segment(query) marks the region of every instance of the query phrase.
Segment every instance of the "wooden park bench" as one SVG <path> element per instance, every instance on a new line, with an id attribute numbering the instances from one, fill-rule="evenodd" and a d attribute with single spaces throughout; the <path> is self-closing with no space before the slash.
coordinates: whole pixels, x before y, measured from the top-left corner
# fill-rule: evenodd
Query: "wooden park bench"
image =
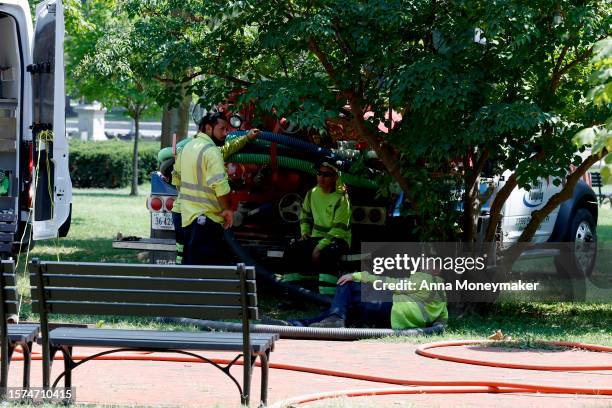
<path id="1" fill-rule="evenodd" d="M 610 200 L 610 204 L 612 207 L 612 194 L 608 195 L 602 193 L 602 187 L 604 186 L 602 178 L 601 173 L 597 172 L 591 172 L 591 186 L 598 189 L 597 197 L 600 205 L 603 205 L 606 200 Z"/>
<path id="2" fill-rule="evenodd" d="M 231 378 L 240 392 L 242 405 L 249 405 L 252 369 L 258 356 L 261 364 L 261 402 L 264 406 L 267 401 L 268 360 L 278 334 L 250 334 L 249 321 L 258 317 L 255 270 L 242 264 L 235 266 L 189 266 L 97 263 L 47 262 L 34 259 L 29 266 L 32 295 L 32 311 L 40 314 L 41 334 L 40 342 L 43 350 L 43 387 L 50 388 L 51 362 L 58 351 L 64 355 L 64 372 L 60 374 L 52 385 L 54 389 L 63 376 L 66 388 L 72 384 L 72 371 L 78 366 L 99 356 L 126 351 L 174 352 L 196 357 L 213 365 Z M 206 332 L 189 332 L 87 328 L 49 328 L 49 313 L 109 316 L 179 317 L 202 319 L 241 319 L 243 333 Z M 230 363 L 223 367 L 192 351 L 235 351 L 240 353 Z M 72 358 L 72 347 L 105 347 L 112 348 L 76 362 Z M 242 386 L 229 370 L 242 355 L 244 361 Z"/>
<path id="3" fill-rule="evenodd" d="M 7 324 L 7 320 L 9 316 L 18 314 L 19 303 L 16 285 L 15 265 L 13 260 L 1 260 L 0 265 L 0 335 L 1 347 L 0 352 L 1 358 L 0 373 L 0 389 L 5 390 L 8 384 L 8 374 L 10 365 L 16 346 L 20 346 L 22 352 L 24 364 L 23 375 L 23 389 L 29 389 L 30 383 L 31 351 L 33 343 L 39 335 L 39 324 Z"/>

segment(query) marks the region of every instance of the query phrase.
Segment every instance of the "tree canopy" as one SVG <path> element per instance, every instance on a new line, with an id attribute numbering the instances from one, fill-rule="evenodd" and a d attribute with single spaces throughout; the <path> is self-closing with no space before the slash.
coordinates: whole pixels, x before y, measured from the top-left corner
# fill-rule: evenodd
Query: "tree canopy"
<path id="1" fill-rule="evenodd" d="M 83 53 L 73 72 L 74 85 L 81 95 L 86 96 L 91 100 L 98 100 L 108 107 L 117 106 L 123 107 L 135 123 L 133 163 L 133 176 L 131 194 L 136 196 L 138 188 L 138 153 L 139 123 L 142 115 L 154 102 L 154 96 L 158 94 L 159 83 L 145 75 L 142 66 L 146 64 L 147 58 L 142 52 L 142 48 L 132 35 L 132 22 L 125 14 L 115 13 L 112 18 L 105 20 L 103 26 L 98 28 L 99 32 L 95 33 L 87 32 L 94 41 L 88 45 L 90 51 Z"/>
<path id="2" fill-rule="evenodd" d="M 492 240 L 505 201 L 516 185 L 527 189 L 540 177 L 554 176 L 556 184 L 566 177 L 570 163 L 583 173 L 590 163 L 608 154 L 606 149 L 594 149 L 589 160 L 576 153 L 575 139 L 581 150 L 595 142 L 583 132 L 576 140 L 574 134 L 585 126 L 598 130 L 610 113 L 610 99 L 601 98 L 594 105 L 587 96 L 592 76 L 609 81 L 609 69 L 591 62 L 595 44 L 612 33 L 612 4 L 601 0 L 475 0 L 448 2 L 429 0 L 326 0 L 318 1 L 236 0 L 232 1 L 118 0 L 117 9 L 129 16 L 129 38 L 139 56 L 138 74 L 164 85 L 157 94 L 158 102 L 178 103 L 181 90 L 198 95 L 200 103 L 209 107 L 223 100 L 231 89 L 243 89 L 239 104 L 254 104 L 258 110 L 325 134 L 330 119 L 345 117 L 360 139 L 366 141 L 382 161 L 391 180 L 405 192 L 419 221 L 418 233 L 422 238 L 474 240 L 476 218 L 483 199 L 479 187 L 482 171 L 496 174 L 508 169 L 511 173 L 493 200 L 487 240 Z M 462 195 L 463 213 L 447 211 L 457 206 L 452 192 Z M 532 217 L 535 227 L 547 214 Z M 530 240 L 528 231 L 521 239 Z"/>

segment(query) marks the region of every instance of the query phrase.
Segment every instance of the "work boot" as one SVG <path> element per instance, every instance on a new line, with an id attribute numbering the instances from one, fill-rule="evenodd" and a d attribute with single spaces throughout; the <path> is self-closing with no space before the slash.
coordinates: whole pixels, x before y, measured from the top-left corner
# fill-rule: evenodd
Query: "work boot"
<path id="1" fill-rule="evenodd" d="M 339 316 L 335 314 L 334 314 L 330 316 L 317 323 L 313 323 L 308 327 L 329 328 L 344 328 L 345 326 L 345 320 Z"/>

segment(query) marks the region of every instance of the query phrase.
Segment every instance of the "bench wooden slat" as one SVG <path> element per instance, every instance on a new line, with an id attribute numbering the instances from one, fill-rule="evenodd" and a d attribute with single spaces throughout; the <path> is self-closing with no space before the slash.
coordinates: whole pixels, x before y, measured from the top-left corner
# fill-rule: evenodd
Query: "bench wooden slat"
<path id="1" fill-rule="evenodd" d="M 81 276 L 73 275 L 60 275 L 44 274 L 44 281 L 45 287 L 68 287 L 83 288 L 145 290 L 152 290 L 183 291 L 187 289 L 190 291 L 215 292 L 240 292 L 240 280 L 202 279 L 164 278 L 136 277 L 98 276 L 85 275 Z M 249 280 L 247 283 L 247 290 L 250 294 L 256 291 L 255 281 Z M 36 286 L 36 282 L 37 278 L 35 274 L 31 274 L 30 279 L 32 286 Z"/>
<path id="2" fill-rule="evenodd" d="M 591 186 L 594 187 L 603 187 L 602 178 L 600 173 L 596 172 L 592 172 L 591 175 Z"/>
<path id="3" fill-rule="evenodd" d="M 94 338 L 104 337 L 123 338 L 129 339 L 145 337 L 156 338 L 176 338 L 197 339 L 206 338 L 221 339 L 225 338 L 229 339 L 236 338 L 242 339 L 242 334 L 235 332 L 220 332 L 198 331 L 170 331 L 164 330 L 142 329 L 89 328 L 85 327 L 62 326 L 51 330 L 57 337 L 62 336 L 71 337 Z M 275 333 L 251 333 L 251 339 L 266 339 L 272 336 L 277 340 L 280 336 Z"/>
<path id="4" fill-rule="evenodd" d="M 182 266 L 178 267 L 170 265 L 151 265 L 106 263 L 102 264 L 98 263 L 54 262 L 44 262 L 45 268 L 44 274 L 83 275 L 114 276 L 140 276 L 178 278 L 224 279 L 239 279 L 240 275 L 235 266 Z M 247 280 L 252 280 L 256 279 L 254 267 L 246 267 L 245 271 Z M 30 269 L 31 274 L 35 272 L 35 269 Z"/>
<path id="5" fill-rule="evenodd" d="M 49 288 L 45 290 L 45 298 L 50 301 L 81 301 L 104 302 L 147 303 L 177 304 L 229 306 L 241 306 L 241 297 L 239 292 L 214 292 L 160 291 L 138 290 L 112 289 L 70 288 Z M 257 295 L 251 292 L 248 296 L 248 302 L 249 306 L 257 306 Z M 32 289 L 32 299 L 38 299 L 38 289 Z"/>
<path id="6" fill-rule="evenodd" d="M 67 333 L 57 329 L 50 332 L 49 336 L 51 344 L 88 347 L 104 347 L 108 346 L 117 347 L 149 348 L 195 350 L 242 351 L 242 333 L 231 333 L 231 336 L 212 336 L 202 333 L 204 336 L 180 336 L 185 332 L 180 332 L 172 336 L 170 331 L 159 334 L 142 331 L 139 336 L 136 332 L 125 337 L 122 333 L 108 333 L 109 330 L 101 329 L 79 329 L 90 333 L 71 332 Z M 270 349 L 277 338 L 273 333 L 265 336 L 252 337 L 250 343 L 252 350 L 257 353 Z"/>
<path id="7" fill-rule="evenodd" d="M 115 347 L 136 347 L 169 348 L 200 350 L 240 350 L 243 343 L 242 333 L 176 332 L 145 330 L 89 329 L 59 328 L 51 331 L 49 336 L 52 343 L 65 345 L 99 347 L 111 344 Z M 251 344 L 255 351 L 264 351 L 270 348 L 279 337 L 278 334 L 252 334 L 251 339 Z"/>
<path id="8" fill-rule="evenodd" d="M 12 288 L 9 287 L 5 287 L 4 292 L 4 299 L 6 299 L 8 301 L 14 301 L 18 300 L 18 293 L 16 289 L 17 288 L 12 287 Z"/>
<path id="9" fill-rule="evenodd" d="M 48 313 L 77 314 L 108 315 L 131 316 L 149 316 L 172 317 L 177 316 L 200 319 L 239 319 L 242 315 L 242 308 L 238 306 L 206 306 L 190 305 L 156 304 L 118 303 L 84 302 L 48 301 Z M 249 319 L 258 319 L 257 307 L 249 307 Z M 36 313 L 40 313 L 39 302 L 33 299 L 32 304 L 32 311 Z"/>
<path id="10" fill-rule="evenodd" d="M 5 301 L 6 313 L 9 314 L 17 314 L 18 308 L 18 301 L 14 300 L 8 300 L 10 301 Z"/>
<path id="11" fill-rule="evenodd" d="M 7 324 L 8 333 L 8 337 L 10 342 L 19 344 L 24 343 L 33 342 L 37 338 L 40 328 L 38 324 L 29 324 Z"/>
<path id="12" fill-rule="evenodd" d="M 5 286 L 16 286 L 16 277 L 14 273 L 8 273 L 6 272 L 2 274 L 3 276 L 1 277 L 5 280 L 4 281 Z"/>

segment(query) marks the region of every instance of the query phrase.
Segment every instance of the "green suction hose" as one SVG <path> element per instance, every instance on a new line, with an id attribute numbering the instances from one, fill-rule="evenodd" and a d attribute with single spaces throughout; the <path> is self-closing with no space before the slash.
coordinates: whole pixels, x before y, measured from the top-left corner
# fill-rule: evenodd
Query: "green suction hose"
<path id="1" fill-rule="evenodd" d="M 306 161 L 283 156 L 277 156 L 277 161 L 280 167 L 288 168 L 304 172 L 315 176 L 316 172 L 311 162 Z M 270 164 L 271 159 L 269 155 L 265 154 L 236 153 L 228 158 L 227 161 L 245 164 L 265 165 Z M 376 182 L 353 175 L 342 172 L 341 177 L 342 181 L 349 185 L 360 188 L 373 189 L 377 189 L 378 185 Z"/>

